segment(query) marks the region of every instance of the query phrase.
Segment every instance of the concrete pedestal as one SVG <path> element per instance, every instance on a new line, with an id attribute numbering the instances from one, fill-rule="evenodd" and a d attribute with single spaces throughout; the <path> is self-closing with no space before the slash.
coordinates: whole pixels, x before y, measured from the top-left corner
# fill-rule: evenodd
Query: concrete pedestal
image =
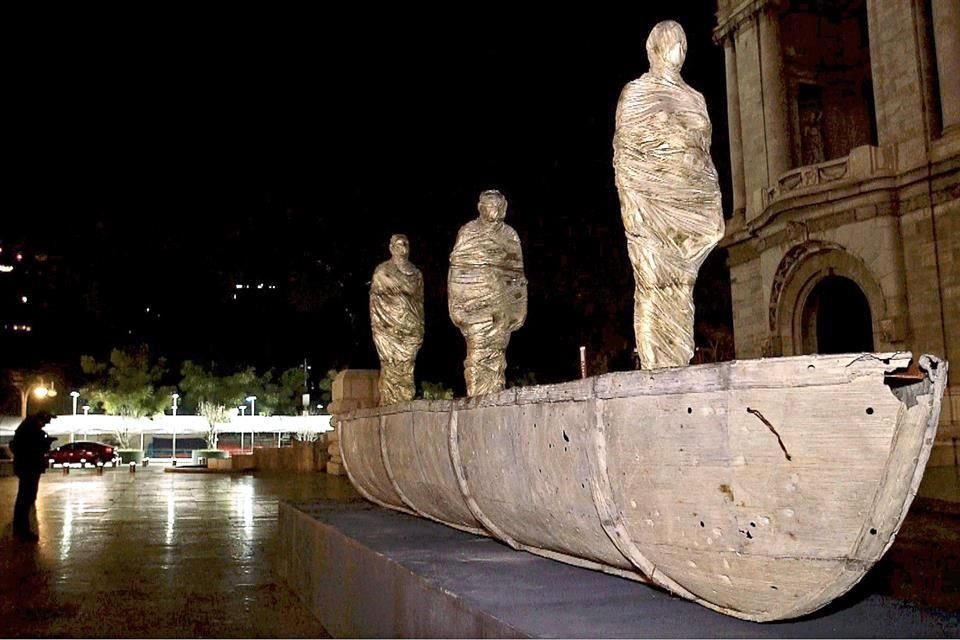
<path id="1" fill-rule="evenodd" d="M 281 503 L 279 516 L 280 574 L 334 637 L 891 637 L 960 637 L 960 613 L 918 608 L 858 589 L 814 615 L 794 622 L 758 624 L 727 617 L 645 585 L 515 551 L 495 541 L 360 502 L 296 504 Z"/>

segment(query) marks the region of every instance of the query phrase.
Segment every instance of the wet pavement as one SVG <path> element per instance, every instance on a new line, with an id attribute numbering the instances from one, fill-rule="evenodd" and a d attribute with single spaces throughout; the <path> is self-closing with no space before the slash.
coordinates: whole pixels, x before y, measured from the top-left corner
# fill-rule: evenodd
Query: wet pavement
<path id="1" fill-rule="evenodd" d="M 356 497 L 346 478 L 323 475 L 278 475 L 172 474 L 153 466 L 131 474 L 126 468 L 104 470 L 103 475 L 77 469 L 64 476 L 59 469 L 46 473 L 41 480 L 37 508 L 39 544 L 20 543 L 11 537 L 11 519 L 17 484 L 16 478 L 0 478 L 0 637 L 329 637 L 325 630 L 274 573 L 278 499 L 305 500 L 318 499 L 349 500 Z"/>
<path id="2" fill-rule="evenodd" d="M 960 514 L 960 467 L 955 466 L 947 467 L 928 467 L 925 471 L 917 496 L 923 508 L 951 513 Z"/>
<path id="3" fill-rule="evenodd" d="M 892 546 L 857 588 L 891 596 L 899 600 L 927 607 L 960 610 L 960 467 L 927 467 L 917 496 Z"/>
<path id="4" fill-rule="evenodd" d="M 329 637 L 324 629 L 276 575 L 278 501 L 351 501 L 359 499 L 345 478 L 323 474 L 253 475 L 165 473 L 154 465 L 131 474 L 126 468 L 108 469 L 100 476 L 94 471 L 73 469 L 68 476 L 55 469 L 42 477 L 37 507 L 40 542 L 34 546 L 11 539 L 11 522 L 17 479 L 0 477 L 0 637 Z M 857 587 L 861 592 L 882 594 L 923 607 L 960 610 L 960 515 L 925 508 L 915 502 L 891 550 Z M 937 488 L 920 493 L 947 500 L 955 481 L 944 475 Z"/>

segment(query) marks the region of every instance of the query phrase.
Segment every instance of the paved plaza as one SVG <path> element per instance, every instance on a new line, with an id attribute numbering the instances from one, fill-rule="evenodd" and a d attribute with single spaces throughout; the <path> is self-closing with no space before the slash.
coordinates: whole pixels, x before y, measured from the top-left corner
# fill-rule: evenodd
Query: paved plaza
<path id="1" fill-rule="evenodd" d="M 278 500 L 343 502 L 359 499 L 345 478 L 323 474 L 253 475 L 166 473 L 157 465 L 131 473 L 125 468 L 96 471 L 75 469 L 65 476 L 58 469 L 43 475 L 37 507 L 40 544 L 18 543 L 11 538 L 12 511 L 17 479 L 0 477 L 0 637 L 327 637 L 326 631 L 276 575 Z M 920 499 L 913 507 L 892 549 L 856 589 L 884 595 L 922 607 L 960 610 L 960 515 L 931 510 L 932 501 Z M 955 478 L 945 471 L 931 490 L 949 499 L 957 486 Z"/>
<path id="2" fill-rule="evenodd" d="M 325 474 L 273 476 L 165 473 L 157 466 L 130 472 L 126 468 L 108 469 L 99 477 L 95 471 L 74 469 L 66 476 L 57 469 L 42 476 L 37 507 L 40 542 L 36 545 L 17 542 L 11 536 L 12 509 L 17 487 L 16 477 L 0 479 L 0 637 L 330 637 L 319 623 L 273 573 L 278 499 L 352 499 L 355 495 L 346 479 Z"/>

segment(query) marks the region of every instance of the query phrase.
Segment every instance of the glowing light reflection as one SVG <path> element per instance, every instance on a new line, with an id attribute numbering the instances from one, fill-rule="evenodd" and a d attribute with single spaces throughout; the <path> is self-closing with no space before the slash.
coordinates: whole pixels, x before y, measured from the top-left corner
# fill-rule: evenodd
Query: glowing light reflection
<path id="1" fill-rule="evenodd" d="M 175 517 L 176 519 L 175 508 L 175 498 L 172 492 L 167 495 L 167 520 L 165 534 L 165 541 L 168 546 L 172 544 L 174 531 Z"/>
<path id="2" fill-rule="evenodd" d="M 235 504 L 238 517 L 243 519 L 243 529 L 245 541 L 253 539 L 254 509 L 254 487 L 250 484 L 243 484 L 235 487 Z"/>
<path id="3" fill-rule="evenodd" d="M 74 515 L 81 516 L 85 509 L 85 504 L 83 498 L 75 499 L 73 488 L 71 486 L 66 502 L 64 514 L 64 520 L 62 528 L 59 549 L 60 560 L 64 561 L 69 558 L 72 545 Z"/>
<path id="4" fill-rule="evenodd" d="M 64 514 L 64 519 L 61 536 L 59 551 L 61 561 L 65 561 L 69 556 L 71 546 L 73 514 L 73 507 L 72 502 L 68 501 Z"/>

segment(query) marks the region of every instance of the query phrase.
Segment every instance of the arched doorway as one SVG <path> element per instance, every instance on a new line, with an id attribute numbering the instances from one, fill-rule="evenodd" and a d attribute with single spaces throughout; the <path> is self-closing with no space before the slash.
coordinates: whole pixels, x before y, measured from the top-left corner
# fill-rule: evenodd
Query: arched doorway
<path id="1" fill-rule="evenodd" d="M 825 354 L 859 352 L 873 352 L 874 346 L 872 316 L 867 298 L 856 282 L 844 277 L 831 275 L 818 282 L 810 292 L 804 305 L 802 319 L 803 334 L 802 341 L 804 352 Z"/>

